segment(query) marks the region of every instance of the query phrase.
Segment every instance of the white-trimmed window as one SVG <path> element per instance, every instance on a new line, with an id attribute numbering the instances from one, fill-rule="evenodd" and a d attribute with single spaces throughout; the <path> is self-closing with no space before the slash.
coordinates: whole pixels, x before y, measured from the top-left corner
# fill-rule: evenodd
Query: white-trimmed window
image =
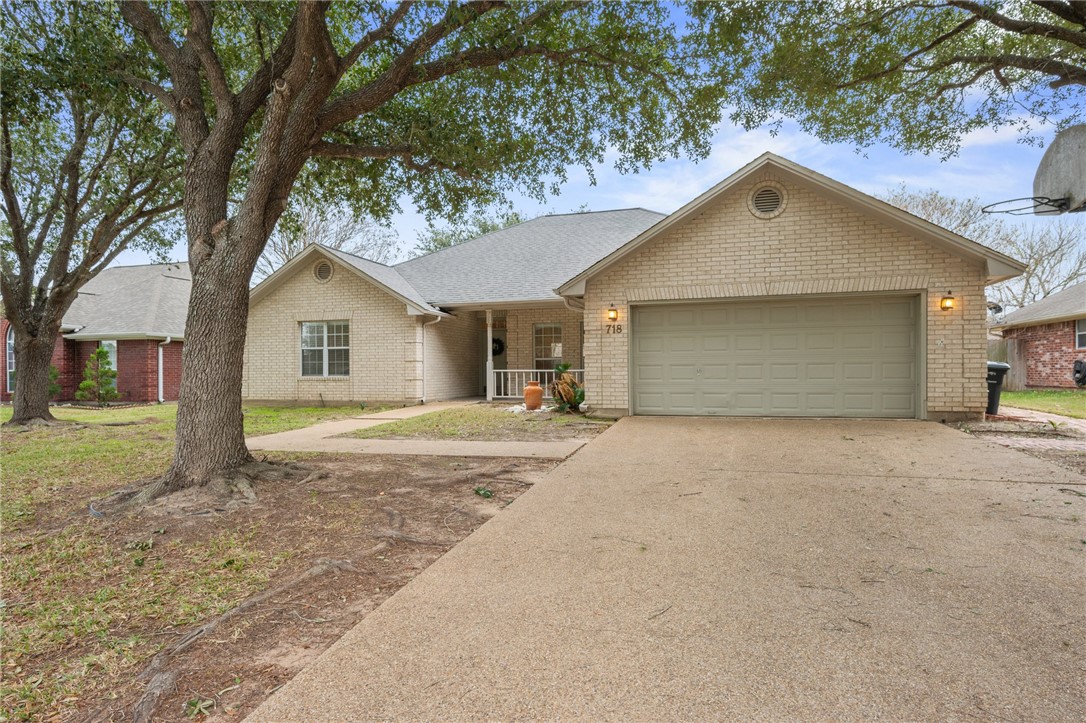
<path id="1" fill-rule="evenodd" d="M 1086 319 L 1080 319 L 1075 322 L 1076 344 L 1076 349 L 1086 349 Z"/>
<path id="2" fill-rule="evenodd" d="M 349 325 L 347 321 L 329 321 L 327 322 L 302 322 L 301 327 L 301 376 L 306 377 L 349 377 L 350 354 L 349 347 Z"/>
<path id="3" fill-rule="evenodd" d="M 15 385 L 15 344 L 13 327 L 9 326 L 6 338 L 6 371 L 7 373 L 6 388 L 9 393 L 13 393 Z"/>
<path id="4" fill-rule="evenodd" d="M 99 340 L 99 347 L 105 349 L 107 352 L 111 367 L 114 372 L 119 372 L 118 365 L 118 342 L 115 340 Z M 117 377 L 114 377 L 113 384 L 115 387 Z"/>
<path id="5" fill-rule="evenodd" d="M 534 370 L 550 370 L 562 362 L 562 329 L 561 324 L 553 323 L 546 323 L 534 325 Z"/>

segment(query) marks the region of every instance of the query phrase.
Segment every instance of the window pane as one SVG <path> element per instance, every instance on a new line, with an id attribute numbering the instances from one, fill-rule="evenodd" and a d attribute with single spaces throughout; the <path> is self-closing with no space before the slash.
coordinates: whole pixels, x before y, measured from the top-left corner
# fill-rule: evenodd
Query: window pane
<path id="1" fill-rule="evenodd" d="M 335 322 L 327 324 L 328 332 L 328 347 L 340 347 L 344 348 L 349 347 L 349 336 L 348 323 L 344 322 Z"/>
<path id="2" fill-rule="evenodd" d="M 562 332 L 560 324 L 537 324 L 534 328 L 534 353 L 536 369 L 550 369 L 562 361 Z"/>
<path id="3" fill-rule="evenodd" d="M 302 376 L 324 376 L 323 364 L 324 358 L 324 353 L 322 349 L 302 349 Z"/>
<path id="4" fill-rule="evenodd" d="M 1076 348 L 1081 349 L 1086 348 L 1086 319 L 1076 320 Z"/>
<path id="5" fill-rule="evenodd" d="M 99 346 L 107 351 L 108 356 L 110 363 L 110 367 L 114 372 L 118 371 L 117 341 L 110 341 L 104 340 L 99 342 Z M 115 387 L 116 385 L 117 378 L 114 378 L 110 383 L 110 385 Z"/>
<path id="6" fill-rule="evenodd" d="M 325 329 L 324 324 L 318 323 L 302 323 L 302 348 L 324 348 L 324 337 Z"/>
<path id="7" fill-rule="evenodd" d="M 14 392 L 15 380 L 15 354 L 14 335 L 13 328 L 9 327 L 6 339 L 7 392 Z"/>
<path id="8" fill-rule="evenodd" d="M 328 372 L 329 376 L 349 376 L 349 349 L 330 349 L 328 352 Z"/>

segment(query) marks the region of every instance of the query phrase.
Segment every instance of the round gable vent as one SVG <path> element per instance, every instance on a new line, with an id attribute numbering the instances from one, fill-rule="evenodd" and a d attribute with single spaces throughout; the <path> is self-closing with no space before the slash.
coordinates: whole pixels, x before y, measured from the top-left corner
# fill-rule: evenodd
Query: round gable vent
<path id="1" fill-rule="evenodd" d="M 326 282 L 333 276 L 333 266 L 328 260 L 322 260 L 315 265 L 313 272 L 316 279 L 321 282 Z"/>
<path id="2" fill-rule="evenodd" d="M 748 207 L 752 214 L 760 218 L 767 219 L 772 218 L 784 211 L 786 200 L 783 187 L 776 183 L 767 182 L 758 185 L 752 191 L 748 198 Z"/>

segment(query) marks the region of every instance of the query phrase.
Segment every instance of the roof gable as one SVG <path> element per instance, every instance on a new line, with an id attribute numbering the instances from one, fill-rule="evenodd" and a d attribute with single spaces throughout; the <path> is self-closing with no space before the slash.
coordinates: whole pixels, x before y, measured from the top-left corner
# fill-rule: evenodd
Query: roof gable
<path id="1" fill-rule="evenodd" d="M 695 217 L 720 197 L 736 188 L 762 170 L 771 169 L 784 179 L 810 188 L 838 203 L 929 243 L 962 257 L 985 263 L 989 283 L 1018 276 L 1026 268 L 1020 262 L 834 180 L 771 153 L 766 153 L 713 187 L 622 246 L 558 287 L 555 292 L 566 297 L 583 295 L 587 281 L 644 246 Z"/>
<path id="2" fill-rule="evenodd" d="M 405 304 L 409 315 L 423 315 L 448 316 L 445 312 L 428 303 L 416 289 L 394 268 L 319 244 L 310 244 L 301 252 L 254 287 L 250 293 L 250 304 L 256 304 L 287 279 L 295 274 L 316 256 L 322 256 L 346 268 Z"/>

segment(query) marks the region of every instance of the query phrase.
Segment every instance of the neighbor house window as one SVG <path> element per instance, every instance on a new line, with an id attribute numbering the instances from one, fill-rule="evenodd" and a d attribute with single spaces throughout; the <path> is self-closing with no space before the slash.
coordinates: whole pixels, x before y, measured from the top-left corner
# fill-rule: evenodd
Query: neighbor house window
<path id="1" fill-rule="evenodd" d="M 114 340 L 101 340 L 99 343 L 99 347 L 106 350 L 112 370 L 118 371 L 118 342 Z"/>
<path id="2" fill-rule="evenodd" d="M 15 345 L 13 328 L 9 326 L 6 338 L 6 359 L 7 381 L 7 391 L 13 394 L 15 383 Z"/>
<path id="3" fill-rule="evenodd" d="M 345 377 L 349 375 L 349 326 L 347 321 L 332 321 L 330 322 L 304 322 L 301 326 L 301 373 L 303 377 Z"/>
<path id="4" fill-rule="evenodd" d="M 1075 328 L 1076 334 L 1076 349 L 1086 349 L 1086 319 L 1078 319 Z M 10 352 L 9 354 L 9 359 L 11 359 Z"/>
<path id="5" fill-rule="evenodd" d="M 534 328 L 534 347 L 535 369 L 551 369 L 562 362 L 562 329 L 560 324 L 536 324 Z"/>

